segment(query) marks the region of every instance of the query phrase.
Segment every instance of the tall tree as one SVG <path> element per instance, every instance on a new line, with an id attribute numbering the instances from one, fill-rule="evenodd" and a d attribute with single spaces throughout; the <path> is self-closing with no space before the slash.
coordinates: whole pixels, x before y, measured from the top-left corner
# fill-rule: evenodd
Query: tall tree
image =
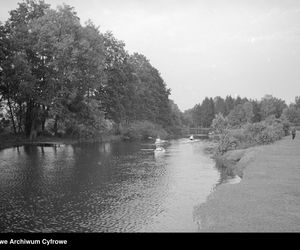
<path id="1" fill-rule="evenodd" d="M 266 95 L 262 98 L 261 103 L 261 115 L 262 119 L 264 119 L 268 117 L 268 116 L 275 115 L 276 118 L 278 118 L 281 116 L 283 109 L 287 107 L 286 103 L 282 100 L 271 95 Z"/>
<path id="2" fill-rule="evenodd" d="M 284 109 L 282 113 L 282 118 L 285 118 L 290 122 L 295 125 L 296 125 L 300 124 L 300 109 L 295 106 L 297 105 L 290 105 L 290 106 Z"/>
<path id="3" fill-rule="evenodd" d="M 235 103 L 234 99 L 229 95 L 230 96 L 226 96 L 225 101 L 226 108 L 226 112 L 225 115 L 227 116 L 234 107 Z"/>
<path id="4" fill-rule="evenodd" d="M 222 115 L 226 114 L 226 106 L 225 101 L 222 97 L 218 96 L 214 98 L 215 109 L 215 113 L 217 114 L 221 113 Z"/>
<path id="5" fill-rule="evenodd" d="M 253 103 L 252 104 L 253 110 L 253 115 L 252 122 L 260 122 L 261 120 L 261 115 L 260 104 L 257 100 L 253 100 L 249 102 Z"/>
<path id="6" fill-rule="evenodd" d="M 206 97 L 203 101 L 201 105 L 201 125 L 204 127 L 210 127 L 213 119 L 214 119 L 215 113 L 214 106 L 214 102 L 212 98 L 210 98 Z"/>
<path id="7" fill-rule="evenodd" d="M 130 62 L 133 67 L 135 75 L 137 79 L 136 89 L 137 97 L 138 102 L 136 104 L 137 116 L 140 121 L 144 119 L 152 121 L 165 126 L 169 125 L 170 119 L 170 110 L 169 101 L 170 89 L 168 89 L 158 70 L 152 66 L 147 58 L 143 54 L 134 53 L 130 58 Z"/>
<path id="8" fill-rule="evenodd" d="M 9 41 L 10 53 L 6 61 L 10 61 L 11 69 L 6 68 L 5 71 L 4 78 L 2 79 L 3 85 L 6 85 L 4 92 L 10 93 L 7 97 L 8 105 L 11 106 L 12 102 L 21 104 L 21 99 L 25 104 L 26 113 L 25 120 L 25 133 L 29 136 L 35 128 L 39 116 L 38 113 L 38 108 L 37 99 L 42 99 L 42 93 L 45 85 L 44 82 L 43 58 L 34 51 L 34 43 L 36 42 L 31 34 L 30 24 L 36 19 L 44 15 L 49 6 L 42 1 L 37 2 L 30 0 L 25 1 L 27 2 L 19 3 L 18 9 L 10 11 L 10 17 L 6 23 L 5 28 L 7 32 L 6 37 Z M 16 97 L 11 91 L 13 89 L 17 90 L 18 94 L 17 99 Z"/>

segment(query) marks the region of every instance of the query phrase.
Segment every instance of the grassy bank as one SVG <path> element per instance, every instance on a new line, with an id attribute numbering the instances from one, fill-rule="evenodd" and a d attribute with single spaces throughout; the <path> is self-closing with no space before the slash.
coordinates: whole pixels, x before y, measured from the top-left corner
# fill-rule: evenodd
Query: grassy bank
<path id="1" fill-rule="evenodd" d="M 300 158 L 299 152 L 300 144 L 300 140 L 299 135 L 294 141 L 288 136 L 272 144 L 258 146 L 238 151 L 238 149 L 236 155 L 231 154 L 232 159 L 239 159 L 235 165 L 235 169 L 243 171 L 243 180 L 237 184 L 228 184 L 220 185 L 208 198 L 207 202 L 200 205 L 195 212 L 195 216 L 201 225 L 200 231 L 209 232 L 264 232 L 268 231 L 275 232 L 300 231 L 300 204 L 299 200 L 300 178 L 300 170 L 299 166 Z"/>

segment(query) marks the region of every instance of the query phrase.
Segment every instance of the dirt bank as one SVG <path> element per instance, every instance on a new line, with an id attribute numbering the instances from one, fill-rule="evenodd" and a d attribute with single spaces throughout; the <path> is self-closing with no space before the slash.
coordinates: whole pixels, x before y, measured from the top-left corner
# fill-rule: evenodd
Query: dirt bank
<path id="1" fill-rule="evenodd" d="M 290 137 L 286 137 L 279 141 L 271 145 L 261 146 L 247 149 L 239 152 L 233 153 L 232 157 L 242 155 L 235 167 L 243 171 L 243 178 L 241 182 L 237 184 L 228 184 L 220 185 L 209 197 L 207 201 L 198 208 L 196 213 L 201 226 L 200 231 L 209 232 L 283 232 L 300 231 L 300 139 L 299 134 L 293 142 Z"/>

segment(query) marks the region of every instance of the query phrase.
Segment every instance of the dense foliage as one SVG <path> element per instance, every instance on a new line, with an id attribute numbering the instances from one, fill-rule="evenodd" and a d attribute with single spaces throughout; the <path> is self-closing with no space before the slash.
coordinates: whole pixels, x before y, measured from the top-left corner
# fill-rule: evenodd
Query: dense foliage
<path id="1" fill-rule="evenodd" d="M 278 118 L 282 115 L 284 109 L 290 110 L 291 106 L 296 106 L 293 103 L 289 108 L 284 101 L 270 95 L 266 95 L 259 101 L 255 100 L 251 100 L 244 98 L 239 97 L 235 98 L 228 96 L 225 99 L 219 96 L 214 98 L 210 98 L 206 97 L 201 104 L 197 104 L 191 109 L 184 112 L 184 117 L 187 122 L 192 126 L 197 127 L 210 127 L 214 118 L 216 114 L 221 114 L 228 119 L 229 124 L 234 127 L 238 127 L 248 122 L 259 122 L 263 120 L 272 115 Z M 289 114 L 292 113 L 290 119 L 296 115 L 298 117 L 292 110 Z M 289 112 L 285 111 L 286 115 Z"/>
<path id="2" fill-rule="evenodd" d="M 265 96 L 260 102 L 254 101 L 250 101 L 234 106 L 227 116 L 224 116 L 220 113 L 216 115 L 212 122 L 212 128 L 215 133 L 219 135 L 217 138 L 219 139 L 219 144 L 216 154 L 222 154 L 230 150 L 235 149 L 246 148 L 250 146 L 265 144 L 268 144 L 280 139 L 284 136 L 288 135 L 291 126 L 300 126 L 300 107 L 296 105 L 300 97 L 295 97 L 295 103 L 291 103 L 288 107 L 282 100 L 269 96 Z"/>
<path id="3" fill-rule="evenodd" d="M 214 134 L 213 138 L 217 139 L 220 142 L 216 154 L 222 154 L 229 150 L 248 147 L 255 145 L 268 144 L 280 139 L 284 136 L 289 134 L 290 126 L 300 126 L 300 98 L 296 96 L 295 102 L 288 105 L 282 100 L 271 95 L 265 95 L 260 101 L 237 97 L 236 99 L 228 96 L 224 99 L 221 97 L 209 98 L 205 98 L 201 104 L 197 104 L 192 109 L 185 111 L 184 116 L 185 123 L 195 127 L 207 127 L 211 128 Z"/>
<path id="4" fill-rule="evenodd" d="M 217 153 L 223 154 L 229 150 L 245 148 L 256 145 L 268 144 L 280 139 L 285 135 L 285 125 L 283 120 L 273 118 L 275 119 L 271 121 L 263 121 L 255 123 L 250 123 L 246 124 L 239 128 L 231 129 L 227 129 L 221 136 L 217 150 Z"/>
<path id="5" fill-rule="evenodd" d="M 10 127 L 15 134 L 22 133 L 32 139 L 36 137 L 38 133 L 48 132 L 56 135 L 65 134 L 85 139 L 92 138 L 98 138 L 104 133 L 113 128 L 120 132 L 121 127 L 130 126 L 136 122 L 144 122 L 162 127 L 170 132 L 179 132 L 182 125 L 182 115 L 175 104 L 169 100 L 170 91 L 163 80 L 158 70 L 153 67 L 144 55 L 137 53 L 131 55 L 126 51 L 124 42 L 115 38 L 111 32 L 102 33 L 89 20 L 83 27 L 73 7 L 66 5 L 53 9 L 43 1 L 28 0 L 19 4 L 18 8 L 10 12 L 10 17 L 5 23 L 0 25 L 0 88 L 1 128 Z"/>

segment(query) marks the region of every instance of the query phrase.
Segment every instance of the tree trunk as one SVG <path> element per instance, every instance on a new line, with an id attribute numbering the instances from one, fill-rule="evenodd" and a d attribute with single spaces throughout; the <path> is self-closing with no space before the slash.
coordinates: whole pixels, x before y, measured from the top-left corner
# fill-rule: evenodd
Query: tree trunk
<path id="1" fill-rule="evenodd" d="M 22 108 L 22 104 L 19 104 L 20 108 L 19 109 L 19 113 L 18 117 L 19 115 L 18 120 L 18 133 L 22 133 L 23 132 L 22 125 L 22 121 L 23 123 L 22 118 L 22 113 L 23 109 Z"/>
<path id="2" fill-rule="evenodd" d="M 31 140 L 35 139 L 37 136 L 38 125 L 40 124 L 40 121 L 38 121 L 38 116 L 37 118 L 38 112 L 38 107 L 35 106 L 34 103 L 30 102 L 28 105 L 26 115 L 26 121 L 25 126 L 26 136 Z"/>
<path id="3" fill-rule="evenodd" d="M 26 106 L 28 107 L 26 107 L 25 124 L 25 131 L 26 137 L 29 137 L 30 135 L 32 124 L 32 112 L 33 106 L 31 102 L 28 102 Z"/>
<path id="4" fill-rule="evenodd" d="M 54 133 L 56 137 L 58 133 L 58 117 L 56 114 L 55 118 L 54 127 Z"/>
<path id="5" fill-rule="evenodd" d="M 45 131 L 45 127 L 46 119 L 48 115 L 47 116 L 48 112 L 48 108 L 46 108 L 43 104 L 43 110 L 41 120 L 41 130 L 44 131 Z"/>
<path id="6" fill-rule="evenodd" d="M 43 119 L 41 125 L 41 129 L 44 133 L 45 129 L 45 125 L 46 119 Z"/>
<path id="7" fill-rule="evenodd" d="M 18 133 L 16 131 L 16 127 L 15 123 L 12 109 L 10 101 L 10 98 L 8 98 L 8 103 L 10 114 L 13 127 L 14 133 L 14 134 Z"/>
<path id="8" fill-rule="evenodd" d="M 29 139 L 32 140 L 36 139 L 37 135 L 37 132 L 36 123 L 35 119 L 34 119 L 31 124 L 30 134 Z"/>

